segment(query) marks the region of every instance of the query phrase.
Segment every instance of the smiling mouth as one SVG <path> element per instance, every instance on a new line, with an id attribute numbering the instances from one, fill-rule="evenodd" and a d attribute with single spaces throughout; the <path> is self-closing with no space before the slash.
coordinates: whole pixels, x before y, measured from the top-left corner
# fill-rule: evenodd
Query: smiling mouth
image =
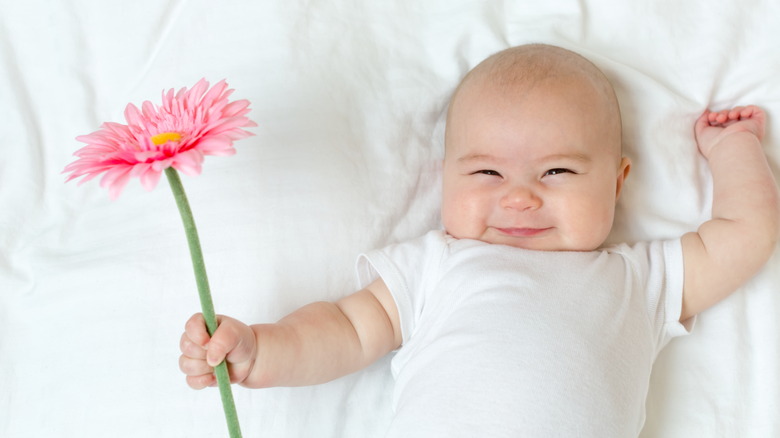
<path id="1" fill-rule="evenodd" d="M 547 228 L 495 228 L 500 232 L 505 235 L 513 237 L 533 237 L 538 236 L 552 229 L 552 226 Z"/>

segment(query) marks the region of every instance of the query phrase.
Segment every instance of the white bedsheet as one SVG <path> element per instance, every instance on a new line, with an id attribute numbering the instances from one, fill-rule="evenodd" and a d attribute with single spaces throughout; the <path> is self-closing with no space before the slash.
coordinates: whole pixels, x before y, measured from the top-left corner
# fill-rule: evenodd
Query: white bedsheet
<path id="1" fill-rule="evenodd" d="M 114 0 L 24 1 L 0 1 L 0 437 L 206 437 L 227 435 L 217 390 L 189 390 L 178 368 L 178 341 L 185 320 L 199 308 L 181 223 L 165 180 L 149 194 L 135 180 L 113 203 L 95 181 L 79 187 L 59 174 L 80 145 L 73 137 L 94 131 L 103 121 L 120 121 L 127 102 L 159 101 L 160 90 L 227 78 L 235 97 L 252 100 L 255 137 L 238 142 L 236 157 L 207 158 L 202 176 L 184 179 L 201 234 L 217 310 L 248 322 L 273 321 L 310 300 L 336 299 L 355 288 L 353 263 L 358 252 L 417 235 L 438 225 L 438 163 L 442 156 L 442 119 L 448 97 L 463 74 L 490 53 L 526 42 L 548 42 L 578 51 L 599 65 L 614 82 L 623 108 L 626 152 L 635 163 L 620 203 L 612 241 L 672 237 L 693 229 L 709 216 L 710 175 L 693 142 L 692 124 L 702 110 L 755 102 L 769 111 L 770 123 L 765 144 L 773 166 L 780 176 L 780 3 L 773 1 L 690 0 L 421 1 L 287 0 L 259 1 Z M 780 259 L 776 255 L 763 271 L 733 296 L 700 316 L 693 335 L 673 342 L 660 356 L 652 380 L 645 437 L 780 437 L 780 295 Z M 263 390 L 233 389 L 245 437 L 378 437 L 389 420 L 392 382 L 385 359 L 364 371 L 322 386 Z"/>

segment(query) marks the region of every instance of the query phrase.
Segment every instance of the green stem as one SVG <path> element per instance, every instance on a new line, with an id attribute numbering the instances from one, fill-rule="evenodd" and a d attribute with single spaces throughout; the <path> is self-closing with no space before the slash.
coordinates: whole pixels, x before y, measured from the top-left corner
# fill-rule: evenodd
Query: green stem
<path id="1" fill-rule="evenodd" d="M 199 239 L 191 210 L 180 178 L 177 171 L 170 166 L 164 171 L 169 182 L 182 219 L 189 247 L 202 310 L 209 335 L 213 335 L 217 328 L 217 320 L 211 295 L 204 261 Z M 229 432 L 231 438 L 241 438 L 241 433 L 231 387 L 226 362 L 224 361 L 214 368 Z"/>

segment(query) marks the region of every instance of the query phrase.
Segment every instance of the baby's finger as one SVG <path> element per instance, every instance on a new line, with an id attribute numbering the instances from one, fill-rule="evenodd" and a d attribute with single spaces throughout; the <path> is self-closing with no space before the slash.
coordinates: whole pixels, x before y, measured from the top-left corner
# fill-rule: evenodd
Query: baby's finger
<path id="1" fill-rule="evenodd" d="M 203 374 L 205 375 L 193 376 L 187 376 L 186 381 L 189 386 L 194 389 L 202 389 L 207 387 L 216 385 L 216 377 L 212 374 Z"/>
<path id="2" fill-rule="evenodd" d="M 210 338 L 207 329 L 206 331 L 205 321 L 201 313 L 195 313 L 185 324 L 185 335 L 194 343 L 201 346 L 205 346 L 209 342 Z"/>
<path id="3" fill-rule="evenodd" d="M 710 121 L 709 119 L 712 113 L 707 110 L 701 114 L 696 121 L 694 127 L 697 134 L 701 132 L 704 128 L 710 125 Z"/>
<path id="4" fill-rule="evenodd" d="M 213 374 L 213 368 L 209 366 L 204 360 L 193 359 L 182 354 L 179 358 L 179 367 L 182 372 L 188 376 L 198 376 L 206 374 Z"/>
<path id="5" fill-rule="evenodd" d="M 728 118 L 731 120 L 739 120 L 740 117 L 742 112 L 745 108 L 744 106 L 738 106 L 731 109 L 728 114 Z"/>
<path id="6" fill-rule="evenodd" d="M 725 115 L 723 111 L 714 111 L 708 113 L 707 120 L 711 126 L 719 125 L 726 121 L 728 115 L 726 110 Z"/>
<path id="7" fill-rule="evenodd" d="M 206 358 L 206 349 L 203 347 L 191 341 L 187 333 L 183 333 L 181 337 L 180 342 L 180 350 L 182 353 L 184 355 L 194 359 L 205 360 Z"/>
<path id="8" fill-rule="evenodd" d="M 729 116 L 730 110 L 723 110 L 719 112 L 718 112 L 716 116 L 716 122 L 720 124 L 722 124 L 728 121 L 729 120 Z"/>
<path id="9" fill-rule="evenodd" d="M 745 107 L 741 110 L 740 115 L 741 118 L 750 118 L 754 114 L 754 110 L 757 109 L 755 106 L 750 105 L 750 106 Z"/>
<path id="10" fill-rule="evenodd" d="M 233 364 L 245 362 L 249 360 L 253 357 L 254 346 L 252 330 L 244 324 L 229 317 L 219 316 L 220 324 L 218 329 L 207 345 L 207 355 L 206 357 L 208 365 L 215 366 L 227 358 Z"/>
<path id="11" fill-rule="evenodd" d="M 240 344 L 240 339 L 237 335 L 232 326 L 229 324 L 222 324 L 211 339 L 206 347 L 206 360 L 209 365 L 213 367 L 225 360 L 227 356 L 236 346 Z"/>

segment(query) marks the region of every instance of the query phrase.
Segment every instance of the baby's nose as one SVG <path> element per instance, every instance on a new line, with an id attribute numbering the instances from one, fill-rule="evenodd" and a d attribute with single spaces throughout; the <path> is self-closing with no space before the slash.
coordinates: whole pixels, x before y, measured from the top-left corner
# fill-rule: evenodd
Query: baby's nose
<path id="1" fill-rule="evenodd" d="M 541 198 L 535 194 L 533 190 L 527 187 L 519 186 L 515 186 L 508 190 L 501 199 L 500 203 L 502 208 L 521 211 L 538 209 L 542 204 Z"/>

